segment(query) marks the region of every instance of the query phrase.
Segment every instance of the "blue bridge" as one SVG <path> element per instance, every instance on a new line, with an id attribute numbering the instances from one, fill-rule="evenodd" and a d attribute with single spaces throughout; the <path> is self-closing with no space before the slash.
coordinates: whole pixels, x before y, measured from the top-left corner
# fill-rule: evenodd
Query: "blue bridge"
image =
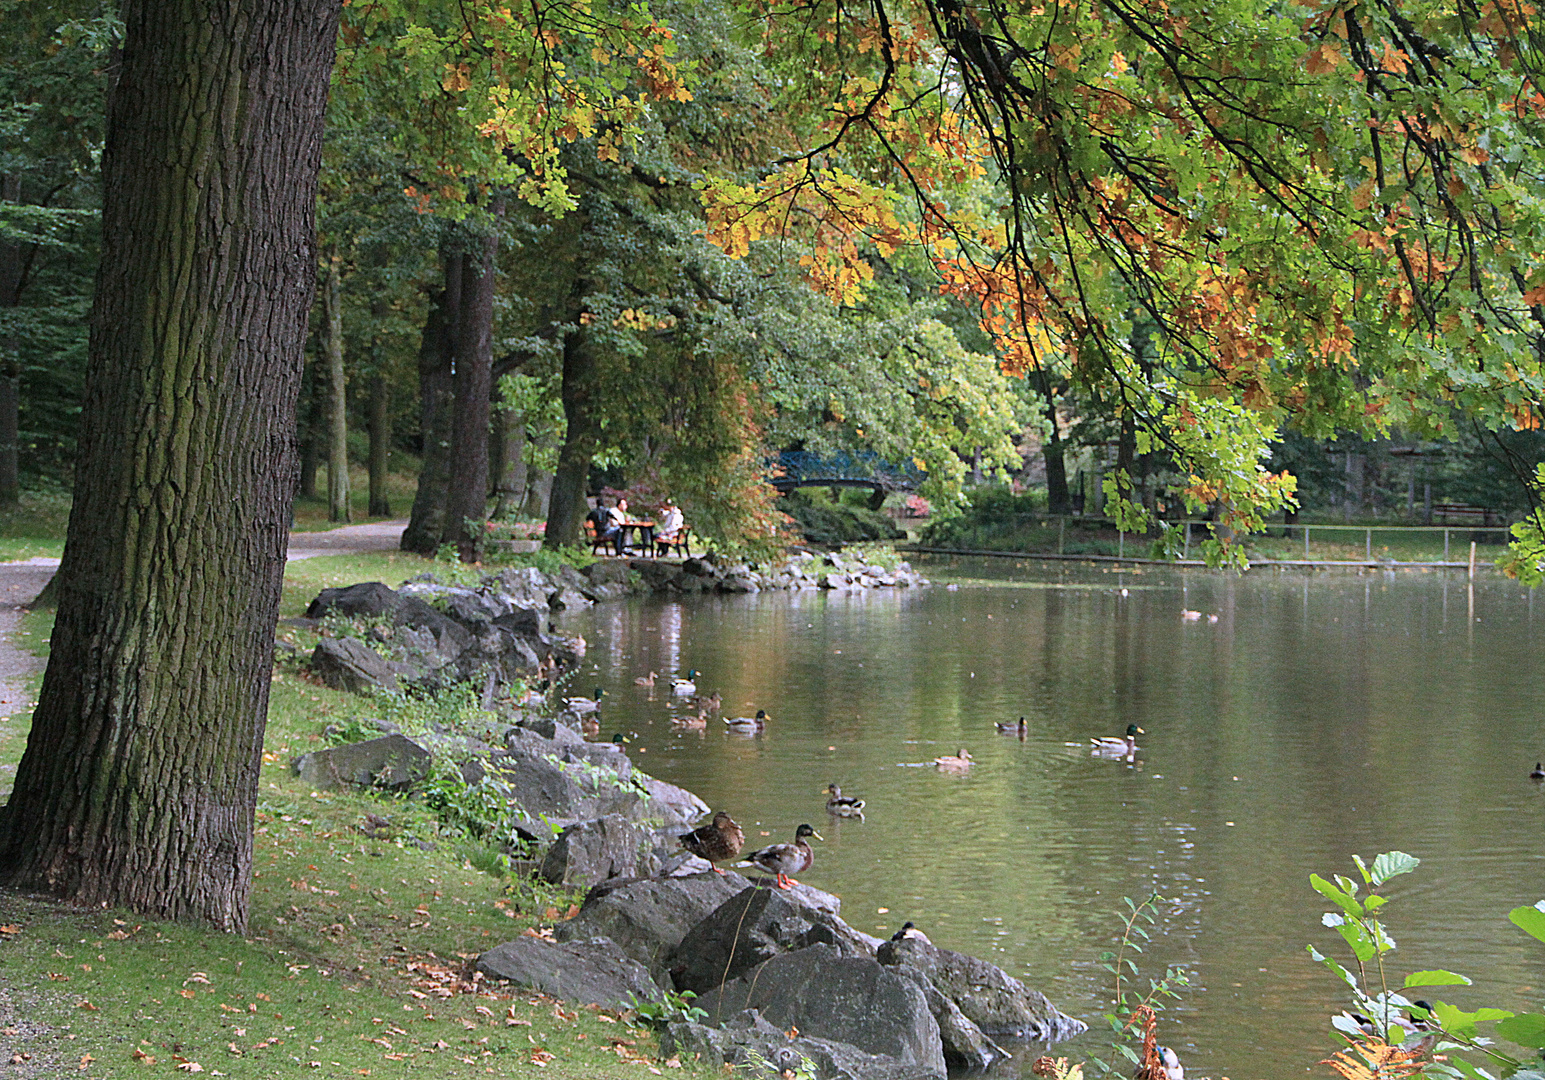
<path id="1" fill-rule="evenodd" d="M 798 487 L 817 486 L 842 487 L 863 487 L 879 492 L 912 491 L 923 478 L 923 473 L 910 461 L 901 465 L 886 461 L 872 451 L 837 451 L 826 454 L 786 450 L 769 459 L 770 484 L 781 492 L 786 493 Z"/>

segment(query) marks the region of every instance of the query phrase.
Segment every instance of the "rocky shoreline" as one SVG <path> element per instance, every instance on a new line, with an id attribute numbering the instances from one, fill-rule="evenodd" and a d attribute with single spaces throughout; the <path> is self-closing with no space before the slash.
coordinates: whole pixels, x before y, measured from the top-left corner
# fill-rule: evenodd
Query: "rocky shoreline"
<path id="1" fill-rule="evenodd" d="M 583 574 L 568 568 L 551 578 L 529 568 L 492 574 L 471 588 L 420 580 L 395 591 L 378 582 L 322 591 L 301 624 L 326 631 L 309 659 L 310 670 L 330 685 L 357 692 L 407 684 L 429 692 L 457 681 L 478 687 L 491 722 L 484 731 L 395 731 L 383 720 L 380 737 L 308 753 L 292 765 L 313 786 L 360 785 L 411 790 L 434 772 L 436 758 L 456 765 L 463 784 L 493 795 L 509 809 L 512 851 L 525 871 L 551 882 L 589 889 L 577 913 L 545 934 L 527 934 L 482 953 L 475 965 L 485 976 L 566 999 L 612 1006 L 654 1002 L 663 1053 L 782 1072 L 808 1061 L 819 1080 L 942 1080 L 948 1068 L 984 1068 L 1007 1054 L 995 1040 L 1052 1040 L 1086 1029 L 1038 993 L 988 962 L 935 946 L 915 929 L 886 942 L 853 929 L 841 919 L 839 898 L 802 884 L 781 891 L 768 879 L 721 871 L 681 849 L 678 838 L 710 811 L 694 794 L 639 771 L 620 745 L 586 741 L 581 713 L 515 704 L 514 695 L 537 674 L 574 666 L 585 653 L 584 640 L 554 632 L 545 613 L 643 590 L 748 592 L 766 588 L 853 588 L 857 577 L 881 587 L 917 583 L 910 571 L 812 557 L 773 572 L 638 560 L 595 563 Z"/>

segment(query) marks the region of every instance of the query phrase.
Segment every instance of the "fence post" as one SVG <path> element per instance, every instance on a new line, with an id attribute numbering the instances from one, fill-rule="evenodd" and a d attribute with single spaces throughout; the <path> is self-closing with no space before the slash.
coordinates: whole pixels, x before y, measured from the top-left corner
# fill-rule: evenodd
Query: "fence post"
<path id="1" fill-rule="evenodd" d="M 1124 558 L 1124 531 L 1118 530 L 1118 558 Z"/>
<path id="2" fill-rule="evenodd" d="M 1450 529 L 1444 528 L 1444 550 L 1443 561 L 1446 565 L 1450 560 Z"/>
<path id="3" fill-rule="evenodd" d="M 1476 541 L 1472 540 L 1470 544 L 1468 571 L 1468 576 L 1469 580 L 1473 581 L 1475 575 L 1476 557 Z"/>
<path id="4" fill-rule="evenodd" d="M 1365 541 L 1365 561 L 1371 561 L 1371 527 L 1366 530 Z"/>
<path id="5" fill-rule="evenodd" d="M 1057 553 L 1059 557 L 1063 555 L 1064 549 L 1064 536 L 1067 519 L 1064 514 L 1059 517 L 1059 528 Z"/>
<path id="6" fill-rule="evenodd" d="M 1310 560 L 1310 526 L 1306 523 L 1303 527 L 1304 539 L 1304 557 L 1306 562 Z"/>
<path id="7" fill-rule="evenodd" d="M 1187 519 L 1184 523 L 1184 539 L 1182 560 L 1188 560 L 1189 554 L 1189 545 L 1191 522 Z"/>

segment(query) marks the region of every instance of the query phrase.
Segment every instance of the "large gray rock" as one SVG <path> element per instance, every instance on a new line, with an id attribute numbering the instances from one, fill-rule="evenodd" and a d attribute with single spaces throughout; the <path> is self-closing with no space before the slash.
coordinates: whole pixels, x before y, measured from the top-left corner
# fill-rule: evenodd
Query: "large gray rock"
<path id="1" fill-rule="evenodd" d="M 691 929 L 749 883 L 737 874 L 709 873 L 686 877 L 642 880 L 593 889 L 574 918 L 558 924 L 553 931 L 559 941 L 578 940 L 599 936 L 610 938 L 628 955 L 645 966 L 661 987 L 670 985 L 664 961 Z"/>
<path id="2" fill-rule="evenodd" d="M 695 821 L 710 812 L 710 807 L 692 792 L 640 772 L 634 774 L 642 781 L 649 795 L 652 814 L 661 818 L 667 826 L 684 825 Z"/>
<path id="3" fill-rule="evenodd" d="M 511 803 L 527 820 L 523 823 L 534 835 L 541 836 L 545 828 L 543 821 L 561 826 L 612 815 L 637 823 L 647 815 L 647 797 L 636 787 L 618 778 L 616 774 L 584 763 L 579 765 L 540 758 L 503 757 L 492 763 L 494 774 L 508 793 Z"/>
<path id="4" fill-rule="evenodd" d="M 509 568 L 485 580 L 487 584 L 498 592 L 502 599 L 514 608 L 545 611 L 548 606 L 548 598 L 556 586 L 545 574 L 533 567 Z"/>
<path id="5" fill-rule="evenodd" d="M 387 660 L 360 640 L 347 638 L 322 638 L 314 649 L 309 667 L 330 688 L 356 693 L 362 693 L 374 688 L 395 688 L 402 666 Z"/>
<path id="6" fill-rule="evenodd" d="M 612 817 L 574 824 L 564 829 L 545 854 L 540 871 L 541 876 L 549 882 L 588 887 L 613 878 L 647 876 L 657 873 L 662 863 L 653 851 L 653 832 L 637 824 Z"/>
<path id="7" fill-rule="evenodd" d="M 578 590 L 565 587 L 554 591 L 549 598 L 549 605 L 554 610 L 578 610 L 591 606 L 592 600 Z"/>
<path id="8" fill-rule="evenodd" d="M 691 929 L 666 961 L 677 990 L 706 994 L 727 980 L 732 980 L 777 955 L 819 944 L 833 945 L 841 956 L 873 958 L 874 948 L 835 915 L 799 905 L 787 891 L 752 886 L 730 899 Z"/>
<path id="9" fill-rule="evenodd" d="M 642 966 L 628 957 L 612 942 L 603 938 L 557 943 L 526 935 L 495 947 L 479 956 L 475 967 L 486 975 L 565 1000 L 609 1006 L 627 1005 L 630 995 L 640 1000 L 656 1000 L 661 994 Z"/>
<path id="10" fill-rule="evenodd" d="M 1084 1031 L 1087 1025 L 1058 1011 L 1040 992 L 1025 987 L 1021 982 L 987 961 L 933 945 L 925 939 L 912 937 L 882 943 L 876 954 L 881 965 L 910 968 L 926 979 L 986 1035 L 1036 1040 L 1063 1039 Z"/>
<path id="11" fill-rule="evenodd" d="M 432 759 L 429 751 L 401 734 L 392 734 L 376 739 L 312 752 L 299 756 L 292 764 L 292 769 L 302 780 L 314 787 L 322 789 L 348 784 L 396 789 L 405 787 L 427 774 Z"/>
<path id="12" fill-rule="evenodd" d="M 755 1010 L 749 1010 L 716 1027 L 683 1021 L 670 1024 L 660 1037 L 661 1056 L 697 1057 L 711 1065 L 723 1062 L 737 1072 L 759 1077 L 786 1077 L 809 1065 L 818 1080 L 935 1080 L 940 1075 L 925 1065 L 868 1054 L 849 1044 L 802 1036 L 794 1037 L 770 1024 Z"/>
<path id="13" fill-rule="evenodd" d="M 582 573 L 592 585 L 620 585 L 626 587 L 631 584 L 631 572 L 628 563 L 616 560 L 600 560 L 586 568 Z"/>
<path id="14" fill-rule="evenodd" d="M 942 1078 L 946 1073 L 938 1026 L 927 1004 L 925 994 L 913 979 L 885 967 L 870 957 L 844 956 L 835 945 L 817 944 L 798 951 L 776 955 L 741 978 L 701 996 L 695 1003 L 712 1017 L 733 1015 L 749 1008 L 758 1010 L 774 1027 L 785 1030 L 797 1028 L 801 1036 L 850 1044 L 865 1052 L 923 1068 L 924 1074 Z"/>
<path id="15" fill-rule="evenodd" d="M 306 611 L 306 618 L 317 619 L 333 613 L 348 617 L 378 617 L 394 615 L 399 601 L 399 595 L 383 582 L 366 582 L 345 587 L 325 589 L 311 602 Z"/>

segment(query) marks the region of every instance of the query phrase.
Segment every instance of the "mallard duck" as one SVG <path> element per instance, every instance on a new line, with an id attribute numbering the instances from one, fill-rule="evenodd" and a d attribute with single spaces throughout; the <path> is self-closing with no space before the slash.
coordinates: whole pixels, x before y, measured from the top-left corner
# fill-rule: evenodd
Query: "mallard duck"
<path id="1" fill-rule="evenodd" d="M 594 738 L 599 735 L 601 727 L 599 712 L 586 716 L 581 719 L 580 728 L 582 735 L 589 738 Z"/>
<path id="2" fill-rule="evenodd" d="M 905 922 L 901 928 L 893 934 L 891 939 L 894 943 L 906 940 L 916 940 L 931 944 L 930 940 L 925 933 L 916 928 L 915 924 L 910 920 Z"/>
<path id="3" fill-rule="evenodd" d="M 726 811 L 715 812 L 711 822 L 677 838 L 684 849 L 712 863 L 732 859 L 741 853 L 744 843 L 744 832 Z M 714 871 L 722 875 L 724 871 L 714 866 Z"/>
<path id="4" fill-rule="evenodd" d="M 597 711 L 600 706 L 600 700 L 606 691 L 600 687 L 595 687 L 593 699 L 580 696 L 570 697 L 563 699 L 564 706 L 568 711 L 580 714 Z"/>
<path id="5" fill-rule="evenodd" d="M 659 673 L 651 671 L 647 676 L 635 677 L 634 682 L 635 685 L 653 688 Z"/>
<path id="6" fill-rule="evenodd" d="M 689 669 L 685 677 L 676 677 L 672 679 L 671 685 L 673 694 L 682 695 L 695 694 L 697 689 L 695 679 L 699 673 L 694 669 Z"/>
<path id="7" fill-rule="evenodd" d="M 1533 780 L 1545 780 L 1545 763 L 1538 762 L 1528 777 Z"/>
<path id="8" fill-rule="evenodd" d="M 970 768 L 973 762 L 973 758 L 967 749 L 962 748 L 957 755 L 943 755 L 932 760 L 932 764 L 943 770 L 950 771 L 964 771 Z"/>
<path id="9" fill-rule="evenodd" d="M 814 853 L 805 838 L 813 836 L 817 839 L 825 839 L 808 824 L 801 824 L 796 830 L 794 842 L 774 844 L 755 851 L 748 856 L 747 862 L 739 865 L 755 865 L 776 874 L 777 888 L 786 889 L 797 883 L 791 875 L 804 872 L 813 865 Z"/>
<path id="10" fill-rule="evenodd" d="M 712 712 L 717 712 L 722 704 L 722 694 L 717 691 L 710 695 L 699 695 L 688 699 L 688 703 L 693 707 Z"/>
<path id="11" fill-rule="evenodd" d="M 545 704 L 547 692 L 551 684 L 550 679 L 544 678 L 536 686 L 526 690 L 519 699 L 518 704 L 523 707 L 538 707 Z"/>
<path id="12" fill-rule="evenodd" d="M 1127 726 L 1125 738 L 1105 737 L 1091 739 L 1092 748 L 1091 753 L 1098 756 L 1123 757 L 1132 755 L 1136 749 L 1136 736 L 1145 731 L 1134 723 Z"/>
<path id="13" fill-rule="evenodd" d="M 834 783 L 825 788 L 829 796 L 825 807 L 829 813 L 839 816 L 862 816 L 866 801 L 861 798 L 843 796 L 840 787 Z"/>
<path id="14" fill-rule="evenodd" d="M 763 730 L 769 718 L 763 709 L 758 709 L 755 717 L 723 718 L 728 730 L 741 733 L 755 733 Z"/>
<path id="15" fill-rule="evenodd" d="M 1000 734 L 1011 735 L 1016 735 L 1022 737 L 1026 734 L 1027 728 L 1026 718 L 1022 715 L 1016 723 L 1008 722 L 996 722 L 995 727 Z"/>
<path id="16" fill-rule="evenodd" d="M 670 722 L 674 727 L 693 730 L 700 730 L 706 728 L 707 713 L 700 710 L 695 716 L 673 717 Z"/>
<path id="17" fill-rule="evenodd" d="M 1184 1080 L 1184 1070 L 1174 1050 L 1165 1046 L 1159 1045 L 1154 1048 L 1159 1061 L 1151 1067 L 1140 1065 L 1133 1075 L 1138 1080 Z"/>

